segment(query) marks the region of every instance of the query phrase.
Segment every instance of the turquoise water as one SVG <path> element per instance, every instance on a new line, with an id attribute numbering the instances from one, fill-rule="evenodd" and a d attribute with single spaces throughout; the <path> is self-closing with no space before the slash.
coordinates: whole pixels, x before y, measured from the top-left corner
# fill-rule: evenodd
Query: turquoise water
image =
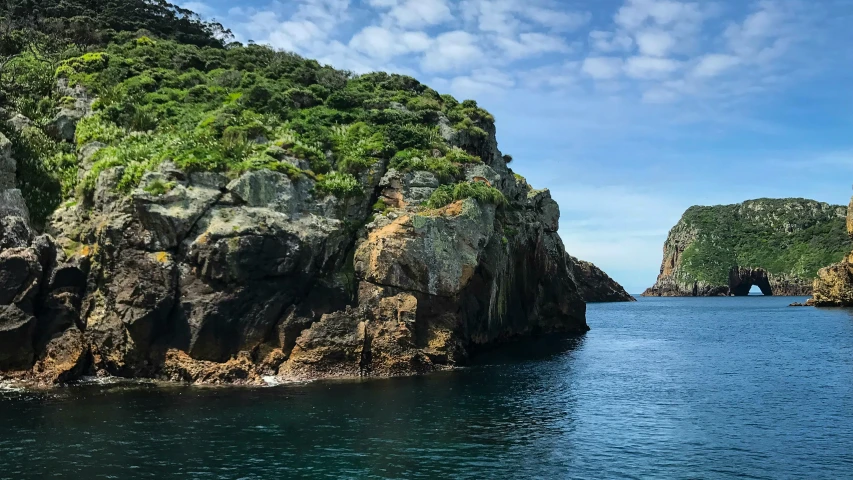
<path id="1" fill-rule="evenodd" d="M 326 383 L 258 389 L 166 387 L 139 385 L 83 386 L 48 393 L 0 392 L 0 478 L 197 478 L 201 479 L 326 478 L 853 478 L 853 311 L 787 307 L 793 298 L 748 297 L 740 298 L 641 299 L 638 303 L 589 305 L 590 332 L 582 338 L 522 343 L 500 353 L 485 354 L 472 368 L 417 378 Z"/>

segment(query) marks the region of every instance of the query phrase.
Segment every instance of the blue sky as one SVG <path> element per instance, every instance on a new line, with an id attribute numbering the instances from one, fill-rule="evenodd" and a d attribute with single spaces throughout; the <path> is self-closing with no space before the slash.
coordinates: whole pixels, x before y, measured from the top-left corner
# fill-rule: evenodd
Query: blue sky
<path id="1" fill-rule="evenodd" d="M 853 0 L 723 0 L 719 1 L 631 0 L 296 0 L 287 1 L 247 0 L 235 7 L 233 0 L 207 0 L 180 3 L 207 18 L 215 18 L 233 30 L 238 40 L 268 44 L 359 73 L 378 70 L 409 74 L 441 92 L 476 100 L 496 116 L 500 149 L 516 158 L 511 167 L 536 187 L 549 187 L 562 212 L 560 232 L 570 254 L 595 262 L 634 294 L 651 285 L 658 274 L 665 235 L 688 206 L 733 203 L 760 197 L 804 197 L 845 205 L 853 191 L 853 34 Z"/>

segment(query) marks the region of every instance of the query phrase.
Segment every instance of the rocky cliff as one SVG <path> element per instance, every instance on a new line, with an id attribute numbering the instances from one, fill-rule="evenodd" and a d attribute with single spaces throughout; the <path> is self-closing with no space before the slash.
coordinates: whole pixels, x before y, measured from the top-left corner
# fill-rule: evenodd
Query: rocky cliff
<path id="1" fill-rule="evenodd" d="M 233 65 L 215 47 L 193 47 L 133 36 L 107 53 L 92 53 L 62 63 L 53 95 L 64 99 L 48 119 L 16 129 L 9 117 L 4 126 L 25 155 L 30 137 L 49 138 L 61 168 L 64 194 L 59 207 L 44 219 L 46 235 L 33 230 L 13 181 L 13 153 L 6 142 L 1 154 L 3 195 L 10 195 L 0 218 L 0 370 L 10 377 L 50 384 L 66 382 L 84 375 L 106 375 L 210 383 L 244 383 L 364 375 L 390 376 L 423 373 L 465 363 L 473 346 L 499 343 L 524 335 L 586 332 L 585 307 L 573 272 L 578 270 L 558 237 L 559 209 L 547 190 L 536 190 L 506 165 L 510 159 L 498 151 L 493 118 L 474 104 L 440 96 L 411 78 L 381 74 L 350 78 L 313 62 L 255 47 L 232 47 Z M 212 64 L 191 63 L 180 78 L 162 73 L 176 47 L 185 55 L 210 56 Z M 604 299 L 621 295 L 601 271 L 580 268 L 605 289 Z M 263 63 L 266 77 L 237 69 L 252 61 Z M 321 87 L 314 82 L 323 75 L 335 78 Z M 292 86 L 295 81 L 311 83 L 311 90 Z M 278 55 L 278 63 L 268 61 L 264 55 Z M 268 111 L 271 102 L 285 113 Z"/>
<path id="2" fill-rule="evenodd" d="M 593 264 L 589 262 L 577 259 L 576 257 L 570 257 L 574 277 L 578 286 L 581 297 L 588 303 L 609 302 L 632 302 L 637 300 L 634 297 L 627 293 L 623 287 L 603 271 Z"/>
<path id="3" fill-rule="evenodd" d="M 819 271 L 813 285 L 813 302 L 815 306 L 824 307 L 840 306 L 847 307 L 853 306 L 853 253 L 851 253 L 840 262 L 824 268 Z M 853 198 L 848 208 L 846 226 L 849 234 L 853 239 Z"/>
<path id="4" fill-rule="evenodd" d="M 804 199 L 758 199 L 740 204 L 710 207 L 690 207 L 670 232 L 664 245 L 663 260 L 657 282 L 642 295 L 647 296 L 689 296 L 748 295 L 752 286 L 758 286 L 765 295 L 811 295 L 813 282 L 819 269 L 841 259 L 851 247 L 845 229 L 846 208 Z"/>

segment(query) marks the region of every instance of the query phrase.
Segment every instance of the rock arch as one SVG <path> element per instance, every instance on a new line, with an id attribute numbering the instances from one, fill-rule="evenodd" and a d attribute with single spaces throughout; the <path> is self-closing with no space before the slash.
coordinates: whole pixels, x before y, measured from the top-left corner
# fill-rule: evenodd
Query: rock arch
<path id="1" fill-rule="evenodd" d="M 729 276 L 729 294 L 735 296 L 748 296 L 753 285 L 758 286 L 764 296 L 773 296 L 773 291 L 768 273 L 765 269 L 759 268 L 753 268 L 735 267 L 731 269 Z"/>

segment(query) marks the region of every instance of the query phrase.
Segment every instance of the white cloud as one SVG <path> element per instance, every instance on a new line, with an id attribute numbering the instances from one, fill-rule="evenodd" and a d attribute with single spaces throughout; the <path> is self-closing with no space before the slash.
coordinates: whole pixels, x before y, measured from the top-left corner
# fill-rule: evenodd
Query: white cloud
<path id="1" fill-rule="evenodd" d="M 473 70 L 470 75 L 456 77 L 451 80 L 449 86 L 451 93 L 462 98 L 475 98 L 483 94 L 496 93 L 504 91 L 515 86 L 515 80 L 509 75 L 502 71 L 491 68 Z"/>
<path id="2" fill-rule="evenodd" d="M 784 8 L 788 3 L 764 0 L 758 3 L 755 11 L 746 17 L 742 23 L 732 23 L 726 30 L 724 35 L 732 52 L 745 60 L 750 60 L 754 63 L 761 64 L 770 62 L 781 56 L 790 45 L 792 39 L 802 33 L 791 23 L 799 14 L 793 9 Z"/>
<path id="3" fill-rule="evenodd" d="M 620 76 L 622 72 L 623 62 L 621 58 L 613 57 L 589 57 L 584 60 L 581 68 L 582 72 L 597 80 L 607 80 L 614 79 Z"/>
<path id="4" fill-rule="evenodd" d="M 707 78 L 708 77 L 715 77 L 722 74 L 741 63 L 741 59 L 733 55 L 721 54 L 709 54 L 702 57 L 693 69 L 692 74 L 697 77 Z"/>
<path id="5" fill-rule="evenodd" d="M 476 27 L 481 31 L 486 32 L 493 32 L 505 35 L 511 35 L 518 31 L 523 24 L 514 10 L 516 6 L 513 1 L 503 0 L 466 0 L 462 2 L 460 7 L 464 18 L 476 23 Z"/>
<path id="6" fill-rule="evenodd" d="M 436 37 L 430 48 L 426 52 L 421 63 L 422 67 L 428 71 L 447 71 L 476 66 L 483 60 L 483 53 L 477 42 L 477 37 L 465 31 L 456 31 L 444 33 Z"/>
<path id="7" fill-rule="evenodd" d="M 620 8 L 615 17 L 616 24 L 628 30 L 637 30 L 645 25 L 652 24 L 663 26 L 681 26 L 701 22 L 703 15 L 698 3 L 667 0 L 627 0 L 624 6 Z"/>
<path id="8" fill-rule="evenodd" d="M 510 35 L 522 30 L 538 30 L 544 28 L 554 31 L 573 31 L 587 24 L 593 16 L 588 12 L 567 11 L 563 9 L 556 8 L 548 2 L 544 2 L 540 0 L 530 0 L 523 2 L 516 0 L 463 0 L 460 4 L 460 9 L 464 18 L 475 23 L 480 31 Z"/>
<path id="9" fill-rule="evenodd" d="M 324 52 L 323 45 L 335 27 L 348 18 L 349 0 L 300 0 L 295 11 L 289 18 L 272 9 L 255 11 L 247 14 L 247 18 L 241 26 L 245 36 L 258 42 L 268 44 L 276 48 L 320 56 Z"/>
<path id="10" fill-rule="evenodd" d="M 213 14 L 214 10 L 210 6 L 205 3 L 196 1 L 191 1 L 189 2 L 182 2 L 176 3 L 181 7 L 185 9 L 190 10 L 202 16 L 208 16 Z"/>
<path id="11" fill-rule="evenodd" d="M 557 30 L 575 30 L 589 23 L 592 17 L 591 13 L 587 12 L 569 12 L 557 10 L 549 8 L 526 5 L 519 9 L 520 14 L 537 23 L 546 27 Z"/>
<path id="12" fill-rule="evenodd" d="M 357 33 L 349 42 L 350 47 L 373 58 L 386 59 L 413 52 L 422 52 L 428 49 L 431 43 L 429 36 L 422 32 L 406 32 L 394 31 L 378 26 L 369 26 Z"/>
<path id="13" fill-rule="evenodd" d="M 628 35 L 621 32 L 612 32 L 595 30 L 589 33 L 591 49 L 595 51 L 606 53 L 627 51 L 633 47 L 634 43 L 633 39 Z"/>
<path id="14" fill-rule="evenodd" d="M 652 29 L 639 32 L 636 36 L 636 42 L 642 55 L 661 57 L 666 57 L 676 44 L 676 40 L 673 35 L 664 31 Z"/>
<path id="15" fill-rule="evenodd" d="M 628 76 L 638 79 L 656 79 L 665 78 L 679 69 L 680 65 L 678 62 L 670 59 L 644 56 L 636 56 L 628 59 L 625 64 L 625 71 Z"/>
<path id="16" fill-rule="evenodd" d="M 428 26 L 441 24 L 452 19 L 451 11 L 446 0 L 406 0 L 400 3 L 394 2 L 393 7 L 390 1 L 380 1 L 373 4 L 374 6 L 385 7 L 391 6 L 391 10 L 387 14 L 387 18 L 395 24 L 401 27 L 413 27 L 422 28 Z"/>
<path id="17" fill-rule="evenodd" d="M 543 88 L 541 87 L 565 89 L 577 87 L 579 79 L 579 75 L 581 67 L 581 63 L 576 61 L 568 61 L 562 64 L 545 66 L 527 70 L 519 76 L 521 81 L 529 88 Z"/>
<path id="18" fill-rule="evenodd" d="M 511 60 L 534 56 L 545 53 L 556 52 L 567 52 L 570 48 L 561 37 L 539 33 L 521 33 L 517 40 L 509 38 L 499 38 L 495 41 L 501 48 L 506 56 Z"/>
<path id="19" fill-rule="evenodd" d="M 304 51 L 312 45 L 315 41 L 325 39 L 327 33 L 315 23 L 307 20 L 301 21 L 288 21 L 280 23 L 273 29 L 268 32 L 266 37 L 262 42 L 283 50 L 300 52 Z"/>
<path id="20" fill-rule="evenodd" d="M 674 88 L 665 86 L 657 86 L 643 92 L 641 99 L 644 103 L 653 104 L 660 104 L 671 103 L 678 99 L 680 96 L 679 92 Z"/>

